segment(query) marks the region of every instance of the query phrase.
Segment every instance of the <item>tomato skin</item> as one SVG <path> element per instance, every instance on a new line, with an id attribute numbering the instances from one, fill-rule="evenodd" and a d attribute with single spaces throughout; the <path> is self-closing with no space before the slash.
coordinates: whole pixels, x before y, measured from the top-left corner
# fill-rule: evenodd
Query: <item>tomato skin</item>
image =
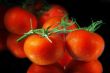
<path id="1" fill-rule="evenodd" d="M 66 38 L 66 42 L 68 49 L 68 50 L 72 56 L 76 58 L 78 60 L 85 61 L 89 61 L 94 60 L 98 58 L 99 58 L 99 56 L 103 53 L 105 44 L 103 38 L 99 35 L 95 33 L 84 30 L 78 30 L 74 31 L 68 34 Z"/>
<path id="2" fill-rule="evenodd" d="M 39 21 L 41 25 L 42 25 L 48 20 L 53 17 L 60 16 L 62 17 L 67 14 L 67 11 L 61 6 L 53 4 L 52 6 L 51 4 L 51 8 L 47 11 L 44 12 L 40 17 Z"/>
<path id="3" fill-rule="evenodd" d="M 47 66 L 43 65 L 31 64 L 32 65 L 28 68 L 27 73 L 64 73 L 63 67 L 62 69 L 61 66 L 57 64 L 45 65 Z"/>
<path id="4" fill-rule="evenodd" d="M 37 21 L 36 17 L 27 11 L 19 7 L 14 7 L 10 9 L 6 12 L 4 19 L 4 22 L 6 27 L 9 32 L 20 35 L 24 34 L 24 33 L 29 31 L 30 29 L 30 18 L 32 21 L 32 26 L 33 30 L 35 28 L 37 28 Z"/>
<path id="5" fill-rule="evenodd" d="M 63 56 L 64 50 L 64 46 L 63 41 L 60 36 L 56 34 L 53 34 L 49 36 L 49 37 L 52 42 L 53 43 L 50 42 L 45 38 L 39 35 L 32 35 L 27 38 L 24 44 L 24 50 L 27 56 L 30 60 L 31 61 L 36 64 L 41 65 L 46 65 L 55 63 L 55 62 Z"/>
<path id="6" fill-rule="evenodd" d="M 26 54 L 25 56 L 23 45 L 24 45 L 24 40 L 23 40 L 19 42 L 15 41 L 21 36 L 19 35 L 13 34 L 9 34 L 9 36 L 7 38 L 7 46 L 9 50 L 15 57 L 20 58 L 26 58 Z"/>
<path id="7" fill-rule="evenodd" d="M 94 60 L 89 62 L 77 61 L 71 61 L 66 68 L 65 73 L 103 73 L 103 68 L 101 62 L 97 60 Z"/>

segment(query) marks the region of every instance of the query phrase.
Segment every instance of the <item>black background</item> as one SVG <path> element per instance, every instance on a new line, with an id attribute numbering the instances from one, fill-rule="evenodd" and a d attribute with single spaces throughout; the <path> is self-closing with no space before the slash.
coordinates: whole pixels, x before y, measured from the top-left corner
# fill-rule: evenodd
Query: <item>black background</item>
<path id="1" fill-rule="evenodd" d="M 110 45 L 109 47 L 110 41 L 109 42 L 110 34 L 110 26 L 109 28 L 110 22 L 110 10 L 109 12 L 110 6 L 110 1 L 108 0 L 86 0 L 88 1 L 84 0 L 53 0 L 55 1 L 51 0 L 47 0 L 48 3 L 54 3 L 59 4 L 65 7 L 68 12 L 69 12 L 69 16 L 72 17 L 76 18 L 76 19 L 80 26 L 86 26 L 90 24 L 91 24 L 91 17 L 94 20 L 103 20 L 104 24 L 95 32 L 99 34 L 104 38 L 105 42 L 105 49 L 103 53 L 99 59 L 103 66 L 104 72 L 102 73 L 110 73 Z M 31 63 L 28 59 L 19 59 L 15 57 L 8 51 L 3 51 L 5 52 L 0 52 L 0 73 L 8 73 L 6 72 L 15 73 L 26 73 L 27 69 Z M 8 6 L 8 5 L 11 6 L 11 5 L 13 6 L 21 3 L 23 1 L 21 0 L 5 0 L 3 1 L 8 1 L 3 3 Z"/>

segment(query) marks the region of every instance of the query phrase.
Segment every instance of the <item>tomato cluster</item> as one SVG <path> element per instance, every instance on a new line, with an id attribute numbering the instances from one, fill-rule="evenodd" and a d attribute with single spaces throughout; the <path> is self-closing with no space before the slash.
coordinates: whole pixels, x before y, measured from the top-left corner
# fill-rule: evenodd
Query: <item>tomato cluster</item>
<path id="1" fill-rule="evenodd" d="M 32 63 L 32 65 L 28 68 L 27 73 L 102 73 L 103 71 L 102 65 L 101 64 L 98 60 L 98 59 L 102 54 L 104 50 L 105 45 L 104 40 L 100 35 L 94 32 L 99 26 L 97 25 L 100 25 L 101 21 L 93 22 L 89 27 L 83 28 L 78 25 L 73 19 L 69 19 L 68 14 L 68 13 L 65 8 L 57 4 L 51 4 L 46 7 L 40 2 L 37 3 L 35 3 L 34 7 L 32 12 L 28 11 L 28 10 L 30 7 L 30 5 L 28 9 L 25 9 L 21 7 L 16 6 L 16 7 L 9 8 L 4 15 L 4 24 L 3 22 L 4 28 L 0 24 L 0 30 L 2 30 L 5 28 L 8 32 L 8 34 L 4 37 L 5 34 L 0 35 L 0 49 L 3 48 L 4 44 L 15 57 L 20 58 L 28 58 Z M 2 43 L 1 38 L 3 39 L 4 38 L 6 39 L 4 43 L 4 40 Z"/>

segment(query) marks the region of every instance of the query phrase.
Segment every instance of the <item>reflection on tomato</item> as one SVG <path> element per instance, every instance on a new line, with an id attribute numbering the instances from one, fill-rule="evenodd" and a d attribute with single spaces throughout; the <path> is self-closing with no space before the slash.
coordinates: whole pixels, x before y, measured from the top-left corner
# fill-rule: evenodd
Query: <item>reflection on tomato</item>
<path id="1" fill-rule="evenodd" d="M 62 67 L 58 64 L 45 65 L 41 65 L 33 64 L 28 68 L 27 73 L 64 73 L 64 71 Z"/>
<path id="2" fill-rule="evenodd" d="M 71 64 L 70 62 L 66 68 L 65 73 L 103 73 L 103 68 L 101 63 L 99 62 L 101 61 L 95 60 L 93 61 L 88 62 L 78 61 L 71 61 Z"/>

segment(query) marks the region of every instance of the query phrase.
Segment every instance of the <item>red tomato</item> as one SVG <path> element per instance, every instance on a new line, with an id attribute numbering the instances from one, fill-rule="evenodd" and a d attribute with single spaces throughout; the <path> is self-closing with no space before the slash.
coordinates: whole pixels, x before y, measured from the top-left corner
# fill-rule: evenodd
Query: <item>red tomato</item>
<path id="1" fill-rule="evenodd" d="M 14 7 L 10 9 L 6 12 L 4 19 L 4 22 L 7 29 L 9 31 L 12 33 L 20 35 L 24 34 L 24 33 L 29 31 L 31 27 L 30 20 L 31 18 L 32 22 L 32 27 L 33 29 L 37 27 L 37 20 L 35 16 L 27 11 L 19 7 Z"/>
<path id="2" fill-rule="evenodd" d="M 21 36 L 19 36 L 15 34 L 10 34 L 7 39 L 7 46 L 10 52 L 15 56 L 19 58 L 26 58 L 26 54 L 25 56 L 23 45 L 24 47 L 24 40 L 23 40 L 19 42 L 15 41 Z"/>
<path id="3" fill-rule="evenodd" d="M 51 8 L 43 13 L 40 17 L 39 21 L 41 25 L 42 25 L 48 20 L 53 17 L 60 16 L 62 17 L 67 14 L 67 12 L 62 6 L 58 5 L 51 5 Z"/>
<path id="4" fill-rule="evenodd" d="M 65 73 L 103 73 L 103 69 L 102 65 L 98 60 L 94 60 L 94 61 L 87 62 L 79 61 L 72 61 L 66 68 Z"/>
<path id="5" fill-rule="evenodd" d="M 53 34 L 49 36 L 49 37 L 52 42 L 50 42 L 45 38 L 39 35 L 32 35 L 27 38 L 24 44 L 24 50 L 28 58 L 34 63 L 40 65 L 45 65 L 52 64 L 56 62 L 58 61 L 56 60 L 59 60 L 62 56 L 63 58 L 64 50 L 64 46 L 63 41 L 60 36 L 56 34 Z"/>
<path id="6" fill-rule="evenodd" d="M 58 64 L 54 64 L 48 65 L 44 66 L 46 65 L 41 65 L 33 64 L 28 68 L 27 73 L 64 73 L 64 71 L 62 67 Z"/>
<path id="7" fill-rule="evenodd" d="M 68 34 L 66 38 L 66 42 L 67 44 L 68 50 L 73 57 L 75 57 L 75 59 L 83 61 L 89 61 L 94 60 L 98 58 L 99 58 L 99 57 L 102 53 L 104 50 L 105 43 L 104 42 L 103 38 L 99 35 L 95 33 L 84 30 L 78 30 L 74 31 Z"/>
<path id="8" fill-rule="evenodd" d="M 8 33 L 8 32 L 4 30 L 0 30 L 0 51 L 3 51 L 6 47 L 6 41 Z"/>

